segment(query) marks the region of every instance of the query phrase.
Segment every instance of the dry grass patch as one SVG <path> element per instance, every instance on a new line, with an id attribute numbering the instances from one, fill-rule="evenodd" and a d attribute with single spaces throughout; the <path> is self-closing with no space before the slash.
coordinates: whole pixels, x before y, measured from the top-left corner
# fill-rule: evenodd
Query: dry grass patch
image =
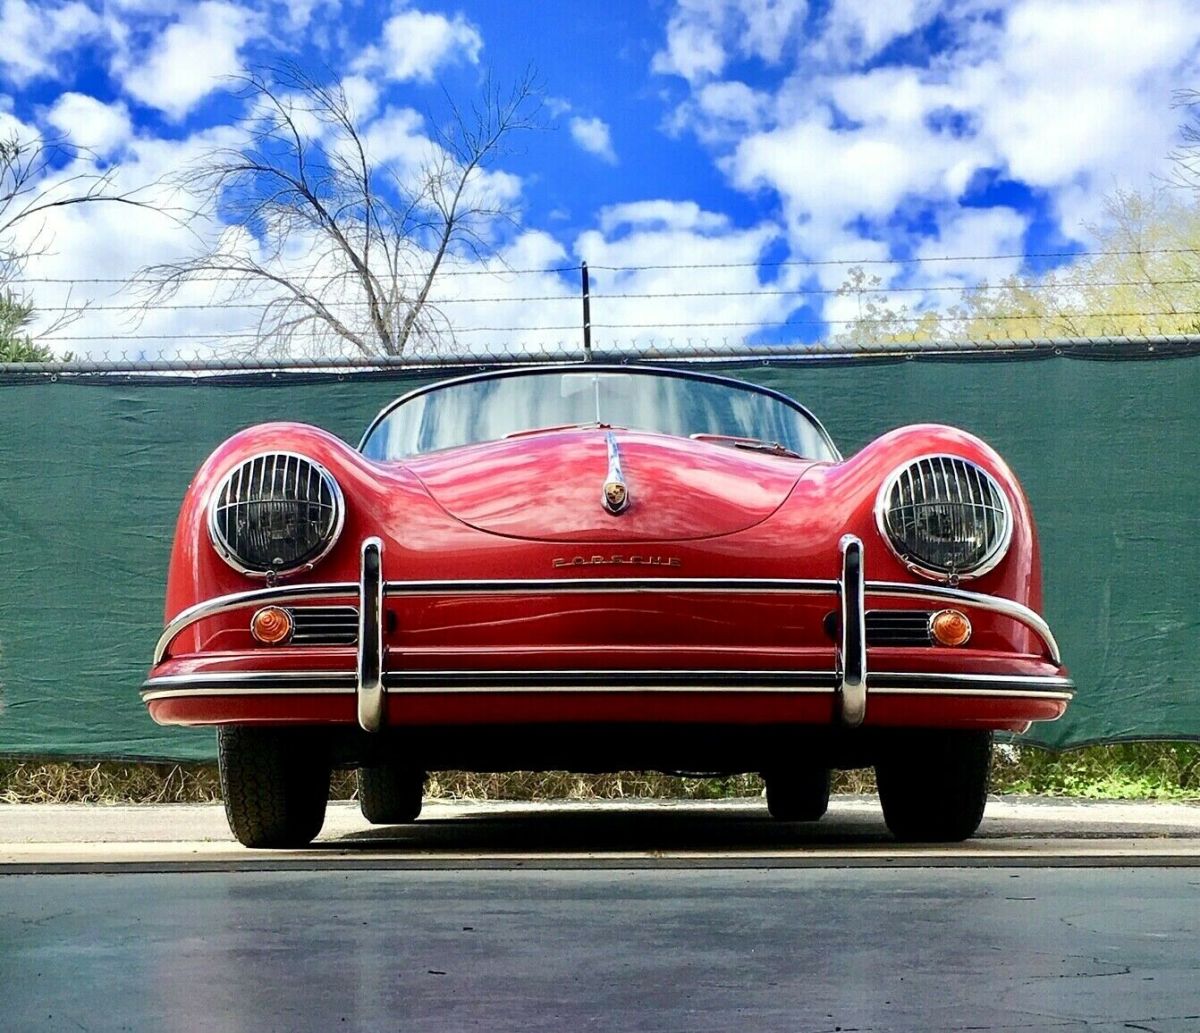
<path id="1" fill-rule="evenodd" d="M 1165 742 L 1095 746 L 1057 754 L 1034 747 L 999 746 L 995 752 L 992 770 L 992 792 L 1112 799 L 1200 799 L 1200 743 Z M 0 803 L 202 803 L 220 801 L 219 778 L 214 764 L 55 763 L 0 762 Z M 434 798 L 479 800 L 714 799 L 760 796 L 764 787 L 759 776 L 688 777 L 632 772 L 585 776 L 564 772 L 522 772 L 495 774 L 450 771 L 431 773 L 425 793 Z M 872 769 L 834 773 L 833 789 L 840 793 L 874 793 L 875 787 Z M 338 771 L 333 776 L 331 799 L 348 800 L 355 798 L 354 771 Z"/>

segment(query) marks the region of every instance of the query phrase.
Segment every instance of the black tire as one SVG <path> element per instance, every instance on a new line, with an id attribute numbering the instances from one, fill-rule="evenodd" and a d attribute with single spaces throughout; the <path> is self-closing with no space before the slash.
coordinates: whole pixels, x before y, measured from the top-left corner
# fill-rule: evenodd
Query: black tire
<path id="1" fill-rule="evenodd" d="M 785 771 L 769 772 L 765 774 L 767 807 L 772 818 L 782 821 L 818 821 L 827 811 L 830 793 L 830 770 L 825 768 L 798 768 Z"/>
<path id="2" fill-rule="evenodd" d="M 235 837 L 245 846 L 257 848 L 279 848 L 300 847 L 309 844 L 322 829 L 330 783 L 331 767 L 326 746 L 320 736 L 306 730 L 227 725 L 218 728 L 218 751 L 220 779 L 228 823 Z"/>
<path id="3" fill-rule="evenodd" d="M 357 783 L 360 808 L 365 819 L 373 824 L 403 824 L 415 821 L 420 814 L 423 800 L 424 772 L 389 763 L 370 767 L 358 767 L 357 772 Z"/>
<path id="4" fill-rule="evenodd" d="M 898 840 L 913 842 L 959 842 L 972 836 L 981 822 L 986 804 L 992 740 L 991 731 L 929 731 L 903 737 L 875 766 L 879 796 L 887 826 Z"/>

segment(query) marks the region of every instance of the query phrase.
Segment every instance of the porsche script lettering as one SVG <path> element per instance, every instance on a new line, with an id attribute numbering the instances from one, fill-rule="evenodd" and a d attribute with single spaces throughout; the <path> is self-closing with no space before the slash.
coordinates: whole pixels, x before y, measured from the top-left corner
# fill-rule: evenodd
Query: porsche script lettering
<path id="1" fill-rule="evenodd" d="M 629 556 L 619 555 L 598 555 L 554 558 L 553 563 L 554 568 L 593 566 L 623 565 L 636 566 L 681 567 L 680 557 L 655 555 L 634 555 Z"/>

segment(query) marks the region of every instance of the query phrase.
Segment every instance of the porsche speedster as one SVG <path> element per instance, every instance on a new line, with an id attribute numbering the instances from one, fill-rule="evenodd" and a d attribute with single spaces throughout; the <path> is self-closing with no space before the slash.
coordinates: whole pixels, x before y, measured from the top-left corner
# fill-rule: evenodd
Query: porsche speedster
<path id="1" fill-rule="evenodd" d="M 939 425 L 909 426 L 887 433 L 845 460 L 817 419 L 799 403 L 764 387 L 689 369 L 582 364 L 500 369 L 415 389 L 381 411 L 356 448 L 311 425 L 273 422 L 236 433 L 205 461 L 185 494 L 171 557 L 164 629 L 141 694 L 159 724 L 216 725 L 224 797 L 231 830 L 244 845 L 302 846 L 321 830 L 332 768 L 356 767 L 361 808 L 371 822 L 399 823 L 418 817 L 425 772 L 441 769 L 760 772 L 772 817 L 816 821 L 827 808 L 831 769 L 874 766 L 885 823 L 901 840 L 959 840 L 975 832 L 984 811 L 992 735 L 1062 716 L 1074 689 L 1041 611 L 1041 569 L 1034 521 L 1018 480 L 994 449 L 969 433 Z"/>

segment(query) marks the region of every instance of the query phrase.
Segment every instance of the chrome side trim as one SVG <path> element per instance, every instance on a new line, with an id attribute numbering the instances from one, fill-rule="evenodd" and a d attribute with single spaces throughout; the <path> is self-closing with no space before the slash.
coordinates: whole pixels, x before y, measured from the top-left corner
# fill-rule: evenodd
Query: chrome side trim
<path id="1" fill-rule="evenodd" d="M 200 620 L 245 607 L 259 604 L 272 603 L 280 605 L 293 602 L 300 602 L 317 597 L 327 597 L 336 598 L 356 595 L 359 587 L 351 582 L 328 582 L 256 589 L 219 596 L 194 605 L 180 612 L 166 627 L 157 642 L 153 658 L 153 665 L 157 666 L 165 659 L 170 645 L 177 636 L 190 625 Z"/>
<path id="2" fill-rule="evenodd" d="M 531 692 L 563 688 L 581 691 L 639 691 L 643 689 L 690 691 L 744 691 L 749 685 L 758 690 L 804 691 L 834 693 L 836 680 L 833 671 L 705 669 L 636 669 L 602 670 L 587 669 L 517 670 L 412 670 L 385 672 L 385 686 L 402 691 L 433 691 L 470 689 Z"/>
<path id="3" fill-rule="evenodd" d="M 644 692 L 667 693 L 767 693 L 835 696 L 838 681 L 831 671 L 743 670 L 707 670 L 628 670 L 601 672 L 590 670 L 558 670 L 531 672 L 524 670 L 465 670 L 385 672 L 384 681 L 390 691 L 408 694 L 533 694 L 553 692 L 614 694 Z M 146 680 L 141 689 L 143 698 L 278 695 L 357 695 L 357 675 L 348 671 L 257 671 L 163 676 Z M 902 672 L 872 672 L 871 695 L 953 696 L 1071 700 L 1073 681 L 1059 676 L 1036 676 Z"/>
<path id="4" fill-rule="evenodd" d="M 840 582 L 841 632 L 838 660 L 840 676 L 839 690 L 840 712 L 843 723 L 850 727 L 859 727 L 866 716 L 867 696 L 867 655 L 865 635 L 865 603 L 862 541 L 855 536 L 846 534 L 839 543 L 842 556 L 842 577 Z"/>
<path id="5" fill-rule="evenodd" d="M 315 687 L 324 690 L 353 691 L 356 683 L 354 673 L 347 671 L 306 671 L 254 671 L 208 672 L 152 677 L 143 682 L 142 691 L 178 686 L 225 687 L 241 689 L 264 687 L 285 691 L 292 685 Z"/>
<path id="6" fill-rule="evenodd" d="M 1054 675 L 1022 675 L 958 673 L 888 672 L 874 672 L 873 681 L 881 687 L 902 688 L 909 684 L 920 685 L 931 683 L 962 684 L 1003 684 L 1007 686 L 1042 686 L 1074 690 L 1074 682 L 1071 678 Z"/>
<path id="7" fill-rule="evenodd" d="M 1032 691 L 1016 689 L 965 688 L 937 687 L 886 688 L 877 686 L 872 688 L 872 694 L 879 696 L 946 696 L 984 698 L 1047 699 L 1058 701 L 1071 701 L 1074 696 L 1074 692 L 1042 691 Z"/>
<path id="8" fill-rule="evenodd" d="M 252 696 L 348 696 L 354 693 L 354 688 L 328 688 L 298 685 L 285 687 L 274 687 L 264 686 L 248 688 L 218 687 L 184 688 L 171 689 L 143 688 L 141 692 L 142 701 L 146 703 L 162 699 L 225 697 L 234 698 Z"/>
<path id="9" fill-rule="evenodd" d="M 380 731 L 386 720 L 386 691 L 383 681 L 383 618 L 382 541 L 375 536 L 363 541 L 360 582 L 359 627 L 356 673 L 357 716 L 360 727 L 369 734 Z"/>
<path id="10" fill-rule="evenodd" d="M 956 602 L 1007 616 L 1024 625 L 1040 637 L 1047 650 L 1048 659 L 1058 667 L 1062 662 L 1058 645 L 1046 621 L 1032 609 L 1007 598 L 941 586 L 908 584 L 899 582 L 867 581 L 865 587 L 866 594 L 904 598 Z"/>
<path id="11" fill-rule="evenodd" d="M 679 578 L 655 577 L 651 578 L 552 578 L 530 579 L 389 581 L 385 585 L 385 595 L 389 597 L 426 594 L 459 595 L 569 593 L 634 593 L 651 592 L 836 594 L 840 588 L 837 580 L 807 579 Z"/>

